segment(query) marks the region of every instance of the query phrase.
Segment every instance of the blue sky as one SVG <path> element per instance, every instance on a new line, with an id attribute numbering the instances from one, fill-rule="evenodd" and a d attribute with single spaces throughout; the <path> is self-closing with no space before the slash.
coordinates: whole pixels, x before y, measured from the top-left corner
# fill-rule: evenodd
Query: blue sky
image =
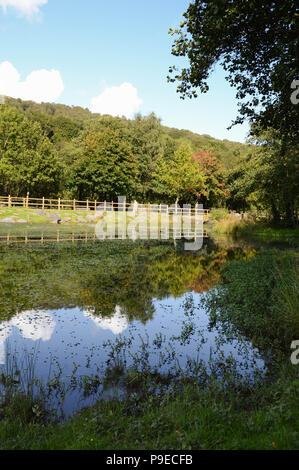
<path id="1" fill-rule="evenodd" d="M 178 59 L 171 55 L 172 38 L 168 35 L 168 28 L 178 26 L 190 0 L 115 0 L 111 3 L 104 0 L 0 0 L 0 93 L 13 95 L 37 101 L 50 101 L 86 107 L 92 110 L 114 114 L 121 113 L 130 117 L 137 111 L 146 114 L 153 112 L 161 118 L 164 125 L 185 129 L 219 138 L 244 142 L 248 131 L 248 125 L 236 126 L 230 131 L 226 129 L 237 114 L 237 104 L 234 91 L 225 80 L 222 68 L 217 67 L 210 79 L 210 91 L 194 100 L 181 100 L 174 84 L 167 83 L 168 67 L 176 63 Z"/>

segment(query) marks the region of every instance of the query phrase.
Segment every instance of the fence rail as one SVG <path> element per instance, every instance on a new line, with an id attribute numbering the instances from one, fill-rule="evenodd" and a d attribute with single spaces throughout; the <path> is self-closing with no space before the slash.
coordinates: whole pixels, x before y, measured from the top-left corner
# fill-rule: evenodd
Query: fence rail
<path id="1" fill-rule="evenodd" d="M 17 197 L 12 196 L 0 196 L 0 207 L 17 207 L 32 208 L 46 210 L 68 210 L 94 212 L 99 211 L 105 212 L 114 211 L 120 211 L 127 212 L 127 211 L 150 213 L 175 213 L 183 215 L 200 215 L 209 216 L 209 210 L 201 208 L 197 203 L 194 207 L 182 207 L 178 204 L 169 205 L 165 204 L 139 203 L 135 201 L 131 203 L 123 202 L 89 200 L 82 201 L 73 199 L 72 200 L 41 198 Z"/>
<path id="2" fill-rule="evenodd" d="M 96 232 L 92 233 L 84 232 L 86 233 L 77 233 L 61 234 L 58 230 L 55 236 L 49 236 L 49 234 L 31 235 L 30 234 L 16 235 L 8 233 L 0 236 L 0 244 L 7 243 L 5 244 L 18 243 L 41 243 L 54 242 L 58 243 L 65 242 L 71 242 L 73 243 L 79 241 L 86 243 L 90 241 L 104 240 L 102 239 L 112 240 L 119 239 L 118 234 L 113 235 L 109 234 L 102 237 L 97 236 Z M 194 234 L 193 232 L 187 233 L 184 235 L 176 236 L 176 233 L 174 231 L 170 231 L 168 240 L 172 240 L 184 238 L 208 238 L 209 236 L 207 232 L 203 230 L 199 233 Z M 161 233 L 159 239 L 163 240 Z M 129 236 L 128 239 L 134 239 Z"/>

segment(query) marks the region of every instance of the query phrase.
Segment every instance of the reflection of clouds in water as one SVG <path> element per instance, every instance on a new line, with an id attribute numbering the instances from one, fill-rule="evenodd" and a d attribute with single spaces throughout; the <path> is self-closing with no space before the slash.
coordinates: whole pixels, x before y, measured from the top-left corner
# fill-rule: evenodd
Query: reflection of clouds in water
<path id="1" fill-rule="evenodd" d="M 4 364 L 5 362 L 5 341 L 9 336 L 11 334 L 12 328 L 9 322 L 5 321 L 5 322 L 0 323 L 0 364 Z"/>
<path id="2" fill-rule="evenodd" d="M 0 343 L 4 342 L 8 337 L 11 333 L 12 330 L 10 322 L 6 321 L 3 321 L 5 322 L 0 323 Z"/>
<path id="3" fill-rule="evenodd" d="M 50 314 L 44 311 L 28 311 L 14 317 L 11 321 L 11 325 L 18 327 L 21 333 L 24 338 L 29 339 L 36 340 L 41 339 L 44 341 L 50 340 L 56 325 L 56 323 L 53 318 Z"/>
<path id="4" fill-rule="evenodd" d="M 123 332 L 128 326 L 128 321 L 125 315 L 121 314 L 121 308 L 116 305 L 115 312 L 111 317 L 107 318 L 100 317 L 95 315 L 89 310 L 84 310 L 84 315 L 94 322 L 96 325 L 105 330 L 111 330 L 113 334 L 117 335 Z"/>
<path id="5" fill-rule="evenodd" d="M 26 339 L 31 339 L 34 341 L 41 339 L 44 341 L 50 340 L 56 325 L 56 323 L 51 315 L 45 311 L 26 311 L 12 318 L 12 320 L 0 323 L 0 363 L 5 363 L 5 341 L 10 335 L 12 331 L 12 327 L 14 326 L 18 328 L 22 336 Z"/>

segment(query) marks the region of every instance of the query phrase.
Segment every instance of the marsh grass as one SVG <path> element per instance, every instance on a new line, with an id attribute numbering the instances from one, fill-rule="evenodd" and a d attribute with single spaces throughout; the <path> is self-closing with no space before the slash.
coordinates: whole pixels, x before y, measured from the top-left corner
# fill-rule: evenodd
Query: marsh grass
<path id="1" fill-rule="evenodd" d="M 282 317 L 282 321 L 286 328 L 290 337 L 299 338 L 299 270 L 298 265 L 299 261 L 299 257 L 297 256 L 294 261 L 293 268 L 287 271 L 283 271 L 278 265 L 275 266 L 276 270 L 276 278 L 279 284 L 279 290 L 276 297 L 277 301 L 276 306 L 277 313 Z"/>
<path id="2" fill-rule="evenodd" d="M 267 242 L 295 242 L 299 240 L 299 227 L 293 228 L 274 227 L 267 223 L 260 221 L 256 221 L 254 217 L 247 216 L 243 219 L 233 214 L 227 214 L 223 213 L 218 217 L 212 218 L 211 231 L 212 235 L 228 235 L 237 238 L 245 238 L 250 237 L 250 239 L 255 238 Z"/>

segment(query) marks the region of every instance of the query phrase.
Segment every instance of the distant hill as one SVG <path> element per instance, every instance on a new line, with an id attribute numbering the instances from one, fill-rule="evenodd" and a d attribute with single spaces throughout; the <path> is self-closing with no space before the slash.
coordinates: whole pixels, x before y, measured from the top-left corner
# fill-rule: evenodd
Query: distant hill
<path id="1" fill-rule="evenodd" d="M 175 128 L 171 128 L 163 126 L 163 131 L 168 135 L 174 139 L 184 139 L 189 141 L 195 152 L 202 150 L 210 150 L 222 163 L 226 169 L 230 169 L 234 167 L 242 156 L 248 154 L 250 147 L 250 145 L 240 143 L 227 140 L 228 139 L 222 140 L 214 138 L 206 134 L 201 135 L 187 130 L 180 130 Z"/>
<path id="2" fill-rule="evenodd" d="M 63 104 L 43 103 L 38 104 L 32 101 L 27 101 L 6 97 L 5 103 L 16 108 L 20 112 L 24 113 L 29 117 L 37 120 L 41 122 L 45 121 L 47 116 L 47 123 L 56 124 L 63 122 L 63 126 L 59 126 L 64 130 L 66 139 L 76 136 L 79 131 L 84 128 L 87 123 L 99 121 L 104 117 L 100 114 L 92 113 L 89 109 L 78 106 L 68 106 Z M 242 143 L 225 140 L 216 139 L 206 134 L 201 135 L 187 130 L 172 128 L 165 126 L 161 126 L 161 133 L 175 140 L 184 140 L 189 142 L 195 154 L 200 150 L 211 150 L 227 170 L 231 169 L 237 164 L 241 157 L 248 153 L 250 146 Z M 125 117 L 121 119 L 127 120 Z"/>

